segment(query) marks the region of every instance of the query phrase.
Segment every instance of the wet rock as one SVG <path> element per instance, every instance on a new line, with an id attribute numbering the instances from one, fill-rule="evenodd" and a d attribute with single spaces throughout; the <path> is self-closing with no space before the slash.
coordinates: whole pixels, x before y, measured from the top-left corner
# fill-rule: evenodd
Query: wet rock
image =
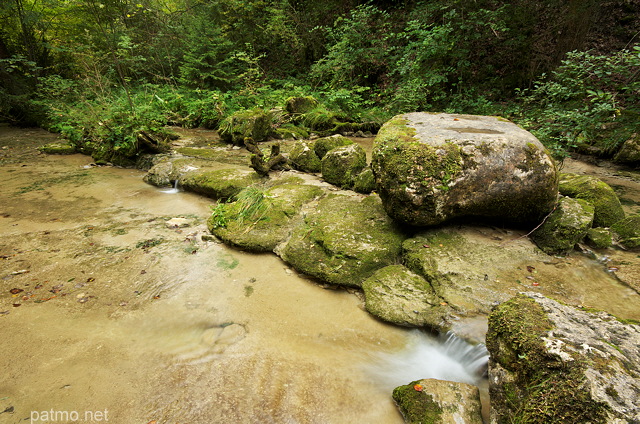
<path id="1" fill-rule="evenodd" d="M 309 135 L 308 131 L 304 128 L 288 124 L 285 124 L 276 129 L 275 132 L 274 137 L 281 139 L 293 139 L 297 140 L 308 139 Z"/>
<path id="2" fill-rule="evenodd" d="M 208 221 L 208 227 L 211 232 L 226 243 L 247 250 L 259 252 L 266 252 L 273 251 L 276 246 L 287 239 L 294 221 L 303 206 L 323 194 L 323 190 L 316 186 L 290 182 L 274 186 L 265 190 L 251 186 L 239 193 L 235 202 L 220 204 L 216 207 Z"/>
<path id="3" fill-rule="evenodd" d="M 626 141 L 624 143 L 614 158 L 614 161 L 622 164 L 631 165 L 640 165 L 640 137 L 638 134 L 634 134 L 634 136 Z"/>
<path id="4" fill-rule="evenodd" d="M 293 168 L 303 172 L 316 173 L 321 171 L 321 161 L 314 149 L 315 141 L 301 140 L 295 142 L 289 154 L 289 160 Z"/>
<path id="5" fill-rule="evenodd" d="M 215 199 L 224 200 L 231 199 L 245 188 L 261 180 L 261 178 L 253 170 L 242 168 L 226 168 L 228 169 L 208 170 L 204 169 L 190 172 L 184 175 L 179 181 L 180 185 L 184 190 L 198 193 Z"/>
<path id="6" fill-rule="evenodd" d="M 178 228 L 182 228 L 190 226 L 190 222 L 188 219 L 184 218 L 176 217 L 177 218 L 172 218 L 165 222 L 165 226 L 168 228 L 173 229 Z"/>
<path id="7" fill-rule="evenodd" d="M 411 113 L 397 116 L 385 124 L 374 141 L 372 168 L 376 176 L 377 188 L 387 212 L 395 219 L 414 225 L 424 226 L 438 224 L 457 217 L 470 216 L 501 218 L 515 222 L 537 222 L 553 208 L 557 197 L 557 171 L 551 156 L 534 136 L 510 122 L 496 117 L 419 113 Z"/>
<path id="8" fill-rule="evenodd" d="M 437 331 L 443 329 L 448 309 L 446 305 L 427 281 L 422 277 L 412 272 L 402 265 L 390 265 L 377 271 L 362 283 L 365 299 L 366 310 L 373 315 L 385 321 L 404 326 L 427 327 Z"/>
<path id="9" fill-rule="evenodd" d="M 463 383 L 431 379 L 422 379 L 397 388 L 393 391 L 393 398 L 401 412 L 406 423 L 415 424 L 449 424 L 453 423 L 476 424 L 482 424 L 480 395 L 477 387 Z"/>
<path id="10" fill-rule="evenodd" d="M 295 114 L 304 114 L 310 111 L 318 106 L 318 101 L 314 97 L 308 96 L 303 96 L 299 97 L 289 97 L 286 101 L 285 107 L 288 113 Z"/>
<path id="11" fill-rule="evenodd" d="M 568 197 L 585 200 L 591 204 L 594 208 L 594 214 L 593 227 L 609 227 L 618 221 L 624 218 L 624 212 L 617 196 L 612 188 L 607 184 L 597 178 L 592 176 L 560 173 L 559 190 L 560 194 Z"/>
<path id="12" fill-rule="evenodd" d="M 366 160 L 366 153 L 360 145 L 354 143 L 349 145 L 340 147 L 333 149 L 326 153 L 321 162 L 322 175 L 325 181 L 337 186 L 344 188 L 350 188 L 354 185 L 354 180 L 367 165 Z"/>
<path id="13" fill-rule="evenodd" d="M 149 184 L 160 187 L 169 187 L 184 174 L 198 169 L 201 165 L 197 160 L 186 158 L 177 158 L 165 157 L 150 168 L 146 175 L 143 177 L 143 181 Z"/>
<path id="14" fill-rule="evenodd" d="M 334 135 L 332 136 L 316 139 L 314 145 L 314 150 L 319 159 L 323 159 L 327 152 L 336 148 L 353 144 L 353 141 L 347 138 L 340 135 Z"/>
<path id="15" fill-rule="evenodd" d="M 366 167 L 355 177 L 353 185 L 353 190 L 359 193 L 365 194 L 369 194 L 375 190 L 375 177 L 371 168 L 370 167 Z"/>
<path id="16" fill-rule="evenodd" d="M 587 231 L 585 239 L 590 245 L 594 247 L 599 249 L 603 249 L 612 246 L 612 238 L 610 230 L 607 228 L 592 228 Z"/>
<path id="17" fill-rule="evenodd" d="M 48 154 L 68 155 L 77 153 L 75 146 L 67 143 L 49 143 L 38 148 L 42 152 Z"/>
<path id="18" fill-rule="evenodd" d="M 571 251 L 578 242 L 583 239 L 592 225 L 594 214 L 594 207 L 586 201 L 581 199 L 573 199 L 568 197 L 564 197 L 560 199 L 557 207 L 544 223 L 531 234 L 531 238 L 541 250 L 549 254 L 565 254 Z"/>
<path id="19" fill-rule="evenodd" d="M 610 228 L 615 233 L 617 242 L 627 248 L 633 249 L 640 248 L 640 215 L 633 215 L 619 221 Z"/>
<path id="20" fill-rule="evenodd" d="M 301 223 L 296 226 L 288 242 L 276 249 L 276 253 L 298 271 L 330 283 L 339 285 L 357 287 L 376 270 L 392 264 L 397 260 L 405 235 L 385 213 L 378 195 L 365 196 L 353 194 L 331 194 L 323 198 L 306 213 Z"/>
<path id="21" fill-rule="evenodd" d="M 268 112 L 261 109 L 252 109 L 250 110 L 241 110 L 224 119 L 218 129 L 220 137 L 224 141 L 239 146 L 243 146 L 245 138 L 250 137 L 256 142 L 266 141 L 271 131 L 272 115 Z"/>
<path id="22" fill-rule="evenodd" d="M 605 312 L 591 313 L 563 305 L 536 293 L 523 293 L 497 307 L 490 316 L 487 346 L 490 353 L 489 374 L 491 405 L 491 423 L 529 422 L 534 423 L 631 423 L 640 420 L 640 352 L 637 348 L 640 343 L 640 326 L 623 323 Z"/>

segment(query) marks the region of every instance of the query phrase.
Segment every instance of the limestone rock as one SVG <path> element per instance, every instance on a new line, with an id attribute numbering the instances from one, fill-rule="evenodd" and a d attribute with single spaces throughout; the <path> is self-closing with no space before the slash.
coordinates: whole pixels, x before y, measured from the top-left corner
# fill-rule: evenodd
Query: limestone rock
<path id="1" fill-rule="evenodd" d="M 241 110 L 224 119 L 219 127 L 219 134 L 222 140 L 228 143 L 232 143 L 238 146 L 244 145 L 244 139 L 248 137 L 252 138 L 256 142 L 265 141 L 268 137 L 271 131 L 272 115 L 268 112 L 261 109 L 254 109 L 250 110 Z"/>
<path id="2" fill-rule="evenodd" d="M 632 249 L 640 247 L 640 215 L 632 215 L 618 222 L 611 227 L 612 231 L 616 234 L 617 241 L 625 247 Z"/>
<path id="3" fill-rule="evenodd" d="M 482 424 L 480 395 L 477 387 L 463 383 L 431 379 L 422 379 L 397 388 L 393 391 L 393 397 L 407 424 Z"/>
<path id="4" fill-rule="evenodd" d="M 590 203 L 594 208 L 594 214 L 593 227 L 609 227 L 618 221 L 624 218 L 624 212 L 617 196 L 613 189 L 607 184 L 597 178 L 592 176 L 560 173 L 559 190 L 560 194 L 573 198 L 582 199 Z"/>
<path id="5" fill-rule="evenodd" d="M 366 197 L 354 194 L 331 194 L 323 198 L 306 213 L 302 222 L 296 226 L 288 242 L 276 249 L 276 253 L 300 272 L 333 284 L 355 287 L 360 287 L 363 281 L 378 269 L 394 263 L 399 256 L 404 235 L 401 231 L 385 212 L 378 196 L 372 195 Z"/>
<path id="6" fill-rule="evenodd" d="M 343 188 L 351 188 L 357 175 L 367 166 L 366 159 L 366 151 L 359 145 L 354 143 L 349 145 L 336 148 L 329 151 L 321 160 L 321 167 L 324 180 L 330 183 Z"/>
<path id="7" fill-rule="evenodd" d="M 630 165 L 636 165 L 636 166 L 640 164 L 640 137 L 638 134 L 634 134 L 632 138 L 628 139 L 622 146 L 614 158 L 614 161 L 620 163 Z"/>
<path id="8" fill-rule="evenodd" d="M 334 136 L 325 137 L 315 140 L 314 146 L 314 150 L 317 156 L 321 159 L 324 157 L 327 152 L 336 148 L 353 144 L 353 141 L 347 138 L 340 135 L 332 135 Z"/>
<path id="9" fill-rule="evenodd" d="M 594 247 L 599 249 L 603 249 L 612 246 L 612 238 L 610 230 L 606 228 L 602 228 L 592 228 L 588 230 L 585 239 L 588 243 Z"/>
<path id="10" fill-rule="evenodd" d="M 48 154 L 68 155 L 77 153 L 75 146 L 67 143 L 59 143 L 55 142 L 53 143 L 49 143 L 38 148 L 42 152 Z"/>
<path id="11" fill-rule="evenodd" d="M 286 109 L 288 113 L 295 114 L 302 114 L 306 113 L 310 111 L 318 106 L 318 101 L 314 97 L 308 96 L 303 96 L 301 97 L 289 97 L 286 101 Z"/>
<path id="12" fill-rule="evenodd" d="M 438 297 L 431 285 L 422 277 L 412 272 L 402 265 L 390 265 L 377 271 L 363 282 L 362 287 L 364 292 L 366 310 L 373 315 L 385 321 L 404 326 L 428 327 L 437 331 L 443 327 L 444 319 L 447 313 L 446 303 L 441 305 L 442 299 Z"/>
<path id="13" fill-rule="evenodd" d="M 376 176 L 377 188 L 387 212 L 395 219 L 414 225 L 435 225 L 457 217 L 470 216 L 501 218 L 515 222 L 537 222 L 553 208 L 557 197 L 557 171 L 551 156 L 533 135 L 508 121 L 494 117 L 442 114 L 411 113 L 397 116 L 385 124 L 374 141 L 372 168 Z"/>
<path id="14" fill-rule="evenodd" d="M 587 232 L 592 225 L 594 213 L 594 207 L 586 201 L 581 199 L 575 199 L 564 197 L 560 199 L 556 209 L 548 218 L 543 225 L 536 229 L 531 235 L 532 240 L 537 244 L 540 249 L 549 254 L 565 254 L 572 250 L 577 243 L 584 238 Z"/>
<path id="15" fill-rule="evenodd" d="M 179 181 L 180 185 L 184 190 L 198 193 L 215 199 L 226 200 L 231 198 L 250 185 L 260 181 L 258 174 L 251 170 L 243 168 L 225 168 L 227 169 L 205 170 L 199 170 L 187 173 Z"/>
<path id="16" fill-rule="evenodd" d="M 168 187 L 173 185 L 176 180 L 179 180 L 182 175 L 197 170 L 202 165 L 200 160 L 188 158 L 173 158 L 165 157 L 150 168 L 146 175 L 143 177 L 143 181 L 149 184 L 160 187 Z"/>
<path id="17" fill-rule="evenodd" d="M 579 424 L 588 423 L 624 423 L 639 422 L 640 416 L 640 326 L 623 323 L 605 312 L 591 313 L 563 305 L 536 293 L 523 293 L 497 307 L 490 316 L 487 346 L 490 353 L 489 376 L 491 403 L 491 424 L 498 424 L 515 422 Z"/>
<path id="18" fill-rule="evenodd" d="M 315 141 L 301 140 L 295 142 L 289 154 L 289 160 L 292 166 L 299 171 L 311 173 L 316 173 L 321 171 L 321 161 L 314 149 Z"/>
<path id="19" fill-rule="evenodd" d="M 165 226 L 170 229 L 173 229 L 187 227 L 191 225 L 191 223 L 188 219 L 180 217 L 174 217 L 176 218 L 172 218 L 165 222 Z"/>
<path id="20" fill-rule="evenodd" d="M 353 190 L 359 193 L 365 194 L 369 194 L 375 190 L 375 177 L 371 168 L 368 166 L 364 169 L 355 177 L 353 185 Z"/>

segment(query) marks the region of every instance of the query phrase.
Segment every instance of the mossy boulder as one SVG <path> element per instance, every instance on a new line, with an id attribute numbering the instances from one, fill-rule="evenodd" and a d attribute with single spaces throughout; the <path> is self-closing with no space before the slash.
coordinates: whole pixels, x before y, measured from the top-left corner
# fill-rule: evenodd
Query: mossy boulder
<path id="1" fill-rule="evenodd" d="M 289 161 L 293 168 L 303 172 L 316 173 L 321 171 L 321 161 L 314 149 L 315 142 L 307 140 L 300 140 L 295 142 L 289 154 Z"/>
<path id="2" fill-rule="evenodd" d="M 607 184 L 597 178 L 592 176 L 564 173 L 560 174 L 559 189 L 560 193 L 564 196 L 585 200 L 591 204 L 594 208 L 594 214 L 593 227 L 609 227 L 618 221 L 624 218 L 624 212 L 617 196 L 613 189 Z"/>
<path id="3" fill-rule="evenodd" d="M 75 146 L 67 143 L 61 143 L 55 142 L 53 143 L 49 143 L 38 148 L 42 152 L 47 154 L 68 155 L 77 153 Z"/>
<path id="4" fill-rule="evenodd" d="M 375 177 L 371 168 L 367 165 L 355 178 L 353 184 L 353 190 L 359 193 L 368 194 L 374 191 L 376 187 L 375 184 Z"/>
<path id="5" fill-rule="evenodd" d="M 261 179 L 258 174 L 251 170 L 243 168 L 216 169 L 218 170 L 205 169 L 188 172 L 179 179 L 180 186 L 186 191 L 190 191 L 223 201 L 232 198 L 245 188 L 260 181 Z"/>
<path id="6" fill-rule="evenodd" d="M 224 119 L 219 126 L 218 131 L 221 138 L 225 142 L 240 146 L 244 145 L 245 138 L 250 137 L 256 142 L 265 141 L 269 137 L 272 127 L 272 113 L 261 109 L 252 109 L 250 110 L 241 110 Z"/>
<path id="7" fill-rule="evenodd" d="M 314 150 L 317 156 L 321 159 L 325 156 L 327 152 L 336 148 L 353 144 L 353 141 L 347 138 L 340 135 L 332 135 L 334 136 L 325 137 L 315 140 L 314 146 Z"/>
<path id="8" fill-rule="evenodd" d="M 366 157 L 366 151 L 359 145 L 354 143 L 346 146 L 338 147 L 327 152 L 321 160 L 321 169 L 324 180 L 334 185 L 344 188 L 350 188 L 353 186 L 355 179 L 367 166 Z"/>
<path id="9" fill-rule="evenodd" d="M 548 254 L 565 254 L 571 251 L 577 243 L 583 239 L 592 226 L 594 214 L 594 207 L 585 200 L 566 197 L 562 197 L 559 201 L 557 207 L 544 223 L 531 234 L 531 238 L 541 250 Z"/>
<path id="10" fill-rule="evenodd" d="M 298 271 L 332 284 L 355 287 L 360 287 L 363 281 L 379 269 L 394 263 L 398 258 L 405 235 L 385 213 L 379 198 L 374 195 L 364 196 L 353 194 L 331 194 L 323 198 L 305 214 L 302 222 L 294 228 L 292 235 L 288 242 L 275 251 Z"/>
<path id="11" fill-rule="evenodd" d="M 590 245 L 594 247 L 599 249 L 603 249 L 612 246 L 612 238 L 611 231 L 607 228 L 590 228 L 587 232 L 585 237 L 585 241 Z"/>
<path id="12" fill-rule="evenodd" d="M 640 135 L 634 134 L 631 138 L 624 142 L 622 146 L 614 158 L 615 162 L 627 165 L 633 165 L 637 166 L 640 165 Z"/>
<path id="13" fill-rule="evenodd" d="M 308 131 L 304 128 L 288 124 L 286 124 L 276 129 L 275 128 L 274 137 L 280 139 L 293 139 L 297 140 L 308 139 L 309 135 Z"/>
<path id="14" fill-rule="evenodd" d="M 380 269 L 362 283 L 362 288 L 364 292 L 366 310 L 373 315 L 385 321 L 403 326 L 420 327 L 427 327 L 436 331 L 444 330 L 448 310 L 429 282 L 419 275 L 412 272 L 402 265 L 391 265 Z"/>
<path id="15" fill-rule="evenodd" d="M 479 391 L 477 387 L 468 384 L 432 379 L 424 379 L 411 382 L 406 385 L 397 387 L 393 392 L 392 396 L 406 423 L 411 424 L 449 424 L 453 423 L 476 424 L 483 424 Z"/>
<path id="16" fill-rule="evenodd" d="M 627 248 L 633 249 L 640 248 L 640 215 L 632 215 L 619 221 L 612 226 L 611 230 L 615 233 L 617 242 Z"/>
<path id="17" fill-rule="evenodd" d="M 298 214 L 303 206 L 323 194 L 323 190 L 316 186 L 289 182 L 277 185 L 264 190 L 256 187 L 250 187 L 238 194 L 236 202 L 219 204 L 214 210 L 208 221 L 208 227 L 211 232 L 226 243 L 249 251 L 262 252 L 273 251 L 276 246 L 287 238 L 291 230 L 293 220 Z"/>
<path id="18" fill-rule="evenodd" d="M 640 342 L 640 326 L 625 324 L 604 312 L 590 313 L 561 304 L 536 293 L 523 293 L 498 306 L 490 315 L 486 344 L 490 354 L 489 367 L 489 379 L 491 403 L 491 422 L 498 424 L 518 422 L 535 424 L 560 423 L 570 424 L 636 422 L 640 414 L 640 351 L 636 348 Z"/>
<path id="19" fill-rule="evenodd" d="M 168 156 L 164 156 L 151 167 L 143 178 L 143 181 L 149 184 L 160 187 L 170 187 L 185 174 L 200 169 L 204 162 L 197 159 L 187 158 L 177 158 Z"/>
<path id="20" fill-rule="evenodd" d="M 557 170 L 549 153 L 533 135 L 506 120 L 494 117 L 444 114 L 410 113 L 394 117 L 381 128 L 375 140 L 372 157 L 372 167 L 376 177 L 377 189 L 387 212 L 397 220 L 413 225 L 422 226 L 435 225 L 457 217 L 472 216 L 495 218 L 522 223 L 539 222 L 554 206 L 557 196 Z"/>
<path id="21" fill-rule="evenodd" d="M 295 114 L 304 114 L 318 107 L 318 101 L 314 97 L 310 96 L 301 96 L 299 97 L 289 97 L 286 101 L 285 107 L 288 113 Z"/>

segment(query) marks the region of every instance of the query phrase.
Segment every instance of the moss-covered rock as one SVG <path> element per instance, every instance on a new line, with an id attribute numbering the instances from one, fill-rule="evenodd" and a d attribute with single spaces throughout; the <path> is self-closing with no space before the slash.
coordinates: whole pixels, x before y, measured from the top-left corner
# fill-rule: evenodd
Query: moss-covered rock
<path id="1" fill-rule="evenodd" d="M 493 117 L 441 114 L 411 113 L 394 117 L 383 126 L 375 139 L 372 157 L 372 167 L 376 177 L 377 189 L 389 214 L 396 219 L 409 224 L 421 226 L 435 225 L 457 217 L 474 216 L 506 219 L 515 222 L 537 222 L 552 209 L 557 197 L 557 171 L 551 156 L 534 136 L 506 120 Z"/>
<path id="2" fill-rule="evenodd" d="M 577 243 L 584 238 L 588 230 L 592 226 L 594 214 L 594 207 L 586 201 L 581 199 L 573 199 L 568 197 L 564 197 L 559 200 L 557 207 L 544 223 L 531 234 L 531 238 L 541 250 L 549 254 L 565 254 L 572 250 Z"/>
<path id="3" fill-rule="evenodd" d="M 325 137 L 315 140 L 314 146 L 314 150 L 317 156 L 321 159 L 331 150 L 336 148 L 353 144 L 353 141 L 347 138 L 340 135 L 332 135 L 334 136 Z"/>
<path id="4" fill-rule="evenodd" d="M 261 180 L 260 176 L 251 170 L 240 168 L 228 168 L 213 170 L 207 169 L 192 171 L 187 173 L 179 179 L 179 184 L 185 191 L 189 191 L 201 194 L 216 199 L 224 201 L 233 197 L 245 188 Z"/>
<path id="5" fill-rule="evenodd" d="M 360 287 L 363 281 L 377 270 L 393 263 L 397 260 L 405 236 L 384 211 L 379 198 L 374 195 L 365 197 L 358 195 L 331 194 L 320 200 L 316 206 L 305 214 L 303 222 L 295 228 L 288 242 L 276 250 L 281 257 L 299 271 L 327 282 L 345 286 Z"/>
<path id="6" fill-rule="evenodd" d="M 349 145 L 336 148 L 331 150 L 325 154 L 321 161 L 321 169 L 324 180 L 334 185 L 344 188 L 350 188 L 354 185 L 354 180 L 367 165 L 366 158 L 366 151 L 359 145 L 354 143 Z"/>
<path id="7" fill-rule="evenodd" d="M 53 143 L 49 143 L 38 148 L 42 152 L 48 154 L 68 155 L 77 153 L 75 146 L 67 143 L 60 143 L 57 142 Z"/>
<path id="8" fill-rule="evenodd" d="M 308 139 L 309 135 L 308 131 L 304 128 L 290 124 L 286 124 L 276 129 L 275 130 L 274 137 L 280 139 L 293 139 L 297 140 Z"/>
<path id="9" fill-rule="evenodd" d="M 599 249 L 603 249 L 612 246 L 612 238 L 611 231 L 607 228 L 600 228 L 592 228 L 587 231 L 585 238 L 586 241 L 592 246 Z"/>
<path id="10" fill-rule="evenodd" d="M 323 190 L 316 186 L 287 182 L 264 190 L 256 187 L 249 187 L 238 194 L 236 202 L 219 204 L 214 210 L 208 221 L 208 227 L 210 231 L 226 243 L 247 250 L 259 252 L 273 251 L 276 246 L 287 238 L 291 230 L 292 221 L 299 213 L 303 205 L 323 194 Z"/>
<path id="11" fill-rule="evenodd" d="M 290 97 L 286 100 L 286 104 L 285 106 L 288 113 L 295 114 L 304 114 L 318 107 L 318 101 L 314 97 L 310 96 L 302 96 L 298 97 Z"/>
<path id="12" fill-rule="evenodd" d="M 160 187 L 170 187 L 185 174 L 197 170 L 202 166 L 202 162 L 197 159 L 187 158 L 178 158 L 167 156 L 165 156 L 154 162 L 155 163 L 148 171 L 143 179 L 146 183 Z"/>
<path id="13" fill-rule="evenodd" d="M 259 109 L 252 109 L 250 110 L 241 110 L 224 119 L 221 123 L 218 129 L 221 139 L 228 143 L 232 143 L 236 145 L 243 145 L 245 138 L 250 137 L 256 142 L 265 141 L 269 136 L 271 132 L 272 116 L 270 112 Z"/>
<path id="14" fill-rule="evenodd" d="M 378 270 L 362 283 L 365 299 L 366 310 L 373 315 L 385 321 L 404 326 L 427 327 L 436 331 L 444 330 L 448 309 L 428 282 L 423 277 L 412 272 L 402 265 L 391 265 Z"/>
<path id="15" fill-rule="evenodd" d="M 628 165 L 640 165 L 640 135 L 634 134 L 631 138 L 624 142 L 621 148 L 618 152 L 614 158 L 614 161 L 620 163 Z"/>
<path id="16" fill-rule="evenodd" d="M 591 176 L 564 173 L 560 175 L 559 190 L 562 195 L 578 199 L 582 199 L 590 203 L 594 208 L 594 214 L 593 227 L 609 227 L 618 221 L 624 218 L 624 212 L 617 196 L 612 188 L 607 184 L 595 177 Z"/>
<path id="17" fill-rule="evenodd" d="M 640 327 L 621 323 L 606 313 L 588 313 L 561 304 L 536 293 L 524 293 L 498 306 L 490 316 L 486 344 L 490 353 L 489 374 L 491 405 L 491 422 L 498 424 L 517 422 L 531 424 L 562 423 L 568 424 L 634 422 L 640 412 L 638 397 L 640 390 L 639 366 L 640 358 L 637 345 L 640 341 Z"/>
<path id="18" fill-rule="evenodd" d="M 295 142 L 289 154 L 289 160 L 292 166 L 296 169 L 303 172 L 316 173 L 321 171 L 321 161 L 315 152 L 314 148 L 315 142 L 306 140 L 300 140 Z"/>
<path id="19" fill-rule="evenodd" d="M 367 166 L 355 178 L 353 184 L 353 190 L 359 193 L 365 194 L 369 194 L 375 190 L 375 177 L 371 168 Z"/>
<path id="20" fill-rule="evenodd" d="M 627 248 L 640 248 L 640 215 L 632 215 L 624 219 L 623 219 L 612 225 L 611 229 L 616 235 L 616 240 L 621 244 Z"/>
<path id="21" fill-rule="evenodd" d="M 397 387 L 393 392 L 393 397 L 406 423 L 411 424 L 449 424 L 453 423 L 476 424 L 482 424 L 481 405 L 479 391 L 477 387 L 468 384 L 431 379 L 425 379 L 412 382 L 407 385 Z"/>

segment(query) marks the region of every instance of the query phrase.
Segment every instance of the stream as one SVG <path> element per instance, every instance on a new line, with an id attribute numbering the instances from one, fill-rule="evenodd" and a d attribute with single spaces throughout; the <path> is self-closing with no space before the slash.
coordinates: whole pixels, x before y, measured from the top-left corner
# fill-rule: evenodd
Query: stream
<path id="1" fill-rule="evenodd" d="M 50 156 L 40 154 L 35 147 L 56 140 L 57 136 L 44 131 L 0 126 L 0 238 L 0 423 L 45 422 L 98 422 L 133 423 L 403 423 L 389 393 L 395 386 L 428 377 L 467 382 L 482 387 L 485 418 L 488 408 L 486 381 L 481 376 L 486 354 L 456 338 L 447 340 L 381 323 L 366 312 L 357 293 L 326 288 L 300 275 L 273 254 L 244 254 L 207 238 L 206 222 L 212 200 L 174 189 L 160 189 L 143 183 L 144 171 L 93 166 L 88 155 Z M 628 211 L 637 211 L 637 198 L 628 202 Z M 623 286 L 622 291 L 637 301 L 637 293 Z M 639 184 L 628 184 L 627 193 L 637 193 Z"/>

